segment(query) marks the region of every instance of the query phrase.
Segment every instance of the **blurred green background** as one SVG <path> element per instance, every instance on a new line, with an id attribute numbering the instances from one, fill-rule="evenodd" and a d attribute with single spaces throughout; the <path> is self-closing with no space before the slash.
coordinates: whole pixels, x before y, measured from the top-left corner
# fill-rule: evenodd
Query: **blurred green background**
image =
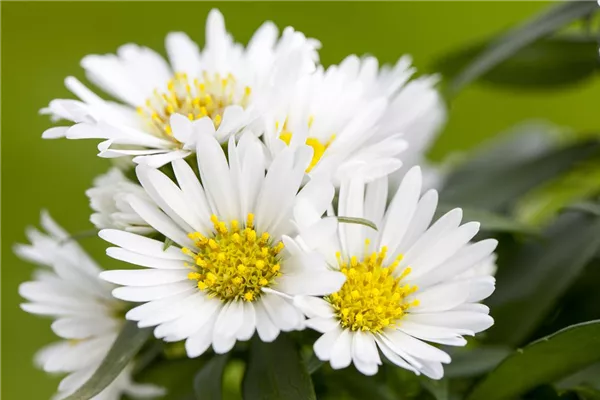
<path id="1" fill-rule="evenodd" d="M 7 400 L 22 399 L 48 399 L 55 390 L 58 380 L 35 369 L 32 362 L 33 355 L 41 346 L 55 340 L 49 328 L 50 322 L 24 313 L 19 308 L 18 284 L 29 278 L 33 267 L 15 258 L 11 249 L 12 243 L 24 241 L 24 227 L 37 223 L 40 208 L 48 208 L 57 221 L 74 233 L 90 229 L 88 204 L 84 192 L 91 184 L 93 177 L 109 168 L 108 161 L 96 157 L 95 143 L 88 141 L 45 141 L 40 138 L 42 131 L 52 125 L 46 117 L 38 115 L 38 110 L 55 97 L 71 97 L 62 84 L 66 75 L 84 76 L 78 62 L 85 54 L 114 52 L 119 45 L 132 41 L 164 52 L 163 41 L 166 33 L 173 30 L 185 31 L 202 44 L 204 33 L 204 20 L 213 3 L 137 2 L 33 3 L 3 2 L 1 6 L 2 22 L 2 256 L 2 397 Z M 290 25 L 322 41 L 321 61 L 326 65 L 339 62 L 350 53 L 371 53 L 384 62 L 393 62 L 403 53 L 412 54 L 419 70 L 430 72 L 430 65 L 443 54 L 486 38 L 538 12 L 549 5 L 544 2 L 522 2 L 286 3 L 222 3 L 218 5 L 225 15 L 228 28 L 239 41 L 247 42 L 254 29 L 268 18 L 282 27 Z M 441 159 L 447 152 L 468 150 L 485 139 L 525 119 L 547 119 L 559 125 L 585 131 L 600 127 L 600 79 L 550 92 L 513 91 L 485 86 L 473 85 L 462 92 L 452 103 L 448 123 L 431 153 L 432 158 Z M 91 237 L 82 241 L 102 265 L 110 269 L 115 265 L 103 255 L 103 243 Z"/>

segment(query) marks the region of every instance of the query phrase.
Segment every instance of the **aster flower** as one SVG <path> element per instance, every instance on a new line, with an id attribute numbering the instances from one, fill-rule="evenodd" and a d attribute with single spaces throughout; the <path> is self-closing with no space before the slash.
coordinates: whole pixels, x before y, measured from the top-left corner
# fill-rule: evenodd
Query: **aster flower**
<path id="1" fill-rule="evenodd" d="M 117 168 L 112 168 L 106 173 L 101 175 L 94 180 L 94 186 L 86 191 L 91 207 L 95 212 L 90 217 L 91 222 L 99 229 L 113 228 L 146 235 L 155 232 L 131 207 L 125 198 L 130 194 L 134 194 L 146 200 L 149 199 L 141 185 L 126 178 L 122 171 Z"/>
<path id="2" fill-rule="evenodd" d="M 386 208 L 387 190 L 388 186 L 385 178 L 366 185 L 358 178 L 343 183 L 340 190 L 338 211 L 340 215 L 366 218 L 376 223 L 380 231 L 359 225 L 340 225 L 336 240 L 323 241 L 318 249 L 327 259 L 330 267 L 339 270 L 348 278 L 340 290 L 324 297 L 296 296 L 295 303 L 309 318 L 306 322 L 307 326 L 323 333 L 313 346 L 318 359 L 330 362 L 334 369 L 344 368 L 352 363 L 365 375 L 375 375 L 381 362 L 379 351 L 391 362 L 399 366 L 434 379 L 440 379 L 443 375 L 442 363 L 450 363 L 449 354 L 425 342 L 456 346 L 466 345 L 465 335 L 473 335 L 491 326 L 494 320 L 488 315 L 489 309 L 478 302 L 489 296 L 494 290 L 494 278 L 488 275 L 458 276 L 478 266 L 491 255 L 498 242 L 492 239 L 469 243 L 479 230 L 479 223 L 471 222 L 460 225 L 462 214 L 460 208 L 450 211 L 430 226 L 437 204 L 437 192 L 431 189 L 420 198 L 422 179 L 419 167 L 414 167 L 407 173 L 390 205 Z"/>
<path id="3" fill-rule="evenodd" d="M 136 156 L 134 161 L 158 167 L 178 158 L 185 157 L 195 150 L 196 140 L 186 129 L 175 129 L 174 125 L 188 119 L 195 121 L 205 117 L 210 118 L 217 129 L 215 135 L 222 143 L 249 123 L 260 124 L 258 119 L 270 104 L 277 104 L 279 96 L 285 95 L 298 78 L 314 70 L 319 43 L 288 27 L 280 39 L 275 25 L 267 21 L 258 29 L 245 49 L 226 31 L 223 16 L 215 9 L 209 13 L 206 26 L 206 44 L 202 52 L 188 36 L 179 32 L 169 34 L 165 41 L 170 64 L 153 50 L 133 44 L 127 44 L 119 48 L 116 55 L 87 55 L 81 63 L 90 81 L 125 104 L 105 101 L 71 76 L 64 83 L 80 100 L 53 100 L 41 113 L 52 115 L 53 120 L 66 119 L 76 125 L 50 128 L 42 136 L 46 138 L 66 137 L 73 139 L 93 138 L 106 140 L 99 145 L 100 157 Z"/>
<path id="4" fill-rule="evenodd" d="M 41 219 L 41 224 L 47 234 L 32 228 L 26 232 L 31 244 L 15 245 L 15 253 L 23 259 L 42 266 L 34 275 L 33 281 L 22 283 L 19 288 L 19 292 L 28 302 L 21 305 L 24 310 L 30 313 L 56 318 L 52 325 L 53 332 L 64 340 L 48 345 L 38 352 L 35 359 L 36 363 L 47 372 L 69 374 L 60 382 L 56 398 L 63 398 L 72 393 L 90 378 L 108 352 L 118 335 L 121 326 L 124 320 L 115 316 L 124 311 L 125 303 L 111 297 L 112 285 L 99 279 L 98 275 L 101 270 L 77 243 L 69 240 L 69 235 L 44 212 Z M 94 400 L 119 400 L 124 394 L 137 398 L 149 398 L 164 395 L 163 390 L 152 385 L 135 384 L 131 379 L 132 367 L 130 363 L 110 385 L 94 398 Z"/>
<path id="5" fill-rule="evenodd" d="M 322 174 L 333 177 L 337 186 L 345 176 L 359 173 L 369 181 L 386 175 L 402 166 L 398 155 L 409 147 L 400 157 L 411 164 L 417 161 L 439 127 L 445 113 L 438 93 L 435 87 L 437 77 L 410 78 L 415 72 L 409 57 L 402 57 L 393 68 L 385 66 L 379 70 L 377 58 L 349 56 L 339 65 L 331 66 L 325 70 L 320 66 L 314 74 L 302 78 L 297 84 L 295 90 L 270 117 L 263 140 L 274 155 L 287 146 L 306 144 L 314 148 L 314 154 L 307 172 L 311 175 Z"/>
<path id="6" fill-rule="evenodd" d="M 129 204 L 148 224 L 176 244 L 165 249 L 162 242 L 119 230 L 104 230 L 99 233 L 102 238 L 118 246 L 106 249 L 108 256 L 147 268 L 138 270 L 118 270 L 102 272 L 101 278 L 123 286 L 112 293 L 118 298 L 143 303 L 128 312 L 125 318 L 138 321 L 140 327 L 156 326 L 155 335 L 167 341 L 186 340 L 185 346 L 189 357 L 201 356 L 211 344 L 215 352 L 224 353 L 230 350 L 237 340 L 248 340 L 256 330 L 262 341 L 273 341 L 279 333 L 303 328 L 303 316 L 289 300 L 291 295 L 302 294 L 324 295 L 339 289 L 344 281 L 343 273 L 329 270 L 323 258 L 308 249 L 300 250 L 292 237 L 303 231 L 314 240 L 335 233 L 336 220 L 320 218 L 333 198 L 334 188 L 325 180 L 312 180 L 299 191 L 313 151 L 308 145 L 285 149 L 272 161 L 265 175 L 266 164 L 263 148 L 258 139 L 250 132 L 242 134 L 239 144 L 230 138 L 227 157 L 214 135 L 201 131 L 196 133 L 198 166 L 201 183 L 187 162 L 177 159 L 172 163 L 177 183 L 173 182 L 159 170 L 143 165 L 136 167 L 137 175 L 152 202 L 130 195 Z M 302 213 L 303 219 L 294 219 L 294 212 Z M 214 128 L 212 124 L 206 123 L 206 129 Z"/>

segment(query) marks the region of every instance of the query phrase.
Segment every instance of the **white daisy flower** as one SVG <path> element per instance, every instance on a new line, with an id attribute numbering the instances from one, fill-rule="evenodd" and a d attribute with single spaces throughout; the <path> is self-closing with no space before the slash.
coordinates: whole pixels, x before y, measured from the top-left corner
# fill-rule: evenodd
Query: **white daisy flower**
<path id="1" fill-rule="evenodd" d="M 206 44 L 202 52 L 188 36 L 179 32 L 169 34 L 165 41 L 170 64 L 153 50 L 133 44 L 127 44 L 119 48 L 116 55 L 87 55 L 81 63 L 90 81 L 125 104 L 105 101 L 71 76 L 64 83 L 80 100 L 54 100 L 41 112 L 52 116 L 54 120 L 65 119 L 76 125 L 50 128 L 43 134 L 44 138 L 66 137 L 72 139 L 94 138 L 106 140 L 99 145 L 100 157 L 136 156 L 134 161 L 157 167 L 186 156 L 195 150 L 196 140 L 186 129 L 175 129 L 174 124 L 181 124 L 180 120 L 196 120 L 209 117 L 217 128 L 216 137 L 222 143 L 245 126 L 256 121 L 271 104 L 278 104 L 280 96 L 287 95 L 291 86 L 302 76 L 314 70 L 319 43 L 288 27 L 279 39 L 277 27 L 268 21 L 258 29 L 246 48 L 236 42 L 226 30 L 222 13 L 213 9 L 208 16 L 206 27 Z"/>
<path id="2" fill-rule="evenodd" d="M 379 231 L 360 225 L 340 224 L 337 239 L 329 242 L 322 241 L 319 251 L 326 257 L 331 268 L 339 269 L 347 278 L 341 290 L 324 297 L 297 296 L 295 302 L 307 315 L 306 325 L 324 334 L 314 343 L 314 351 L 319 359 L 330 362 L 334 369 L 344 368 L 353 363 L 360 372 L 367 375 L 375 375 L 381 362 L 379 351 L 391 362 L 399 366 L 434 379 L 440 379 L 443 375 L 442 363 L 451 362 L 447 353 L 425 342 L 457 346 L 466 345 L 465 335 L 472 335 L 488 328 L 494 323 L 487 307 L 478 303 L 494 291 L 495 279 L 488 275 L 455 279 L 456 276 L 476 266 L 493 252 L 498 242 L 491 239 L 469 243 L 479 230 L 479 223 L 471 222 L 460 225 L 462 214 L 461 209 L 454 209 L 430 226 L 437 204 L 437 191 L 431 190 L 420 197 L 422 182 L 420 167 L 414 167 L 407 173 L 390 205 L 386 208 L 388 186 L 385 177 L 366 186 L 359 180 L 344 181 L 340 189 L 338 211 L 340 215 L 365 218 L 375 222 Z"/>
<path id="3" fill-rule="evenodd" d="M 312 157 L 312 150 L 308 145 L 282 151 L 273 161 L 265 174 L 266 163 L 262 145 L 252 133 L 243 134 L 238 144 L 230 137 L 227 157 L 213 134 L 199 132 L 197 148 L 198 166 L 201 184 L 189 164 L 182 160 L 172 162 L 177 182 L 172 181 L 160 171 L 141 164 L 135 170 L 152 203 L 135 196 L 129 196 L 129 204 L 148 224 L 181 247 L 171 246 L 165 250 L 162 242 L 119 230 L 104 230 L 99 233 L 102 238 L 118 246 L 106 250 L 111 257 L 148 268 L 139 270 L 104 271 L 100 277 L 123 286 L 112 293 L 116 298 L 144 303 L 128 312 L 125 318 L 138 321 L 140 327 L 157 326 L 154 335 L 167 341 L 186 340 L 185 346 L 190 357 L 200 356 L 211 344 L 215 352 L 224 353 L 230 350 L 237 340 L 248 340 L 256 330 L 262 341 L 273 341 L 279 333 L 303 328 L 303 314 L 289 301 L 289 296 L 299 294 L 325 295 L 339 289 L 345 278 L 340 272 L 330 270 L 321 256 L 309 250 L 301 251 L 292 237 L 304 232 L 316 244 L 321 238 L 335 233 L 336 221 L 332 219 L 320 220 L 334 195 L 334 187 L 326 180 L 312 180 L 299 191 L 307 167 Z M 294 213 L 302 217 L 294 220 Z"/>
<path id="4" fill-rule="evenodd" d="M 114 228 L 145 235 L 155 232 L 131 207 L 126 199 L 130 194 L 134 194 L 145 200 L 150 200 L 141 185 L 128 179 L 119 168 L 111 168 L 108 172 L 98 177 L 94 180 L 94 186 L 86 191 L 91 207 L 95 212 L 90 217 L 91 222 L 99 229 Z"/>
<path id="5" fill-rule="evenodd" d="M 44 266 L 34 274 L 34 280 L 20 285 L 19 293 L 30 302 L 21 305 L 22 309 L 30 313 L 54 317 L 52 330 L 64 340 L 47 346 L 38 352 L 35 359 L 36 363 L 47 372 L 69 374 L 60 382 L 56 399 L 64 398 L 72 393 L 90 378 L 108 352 L 116 338 L 124 321 L 116 316 L 124 311 L 125 303 L 111 297 L 112 286 L 97 277 L 101 270 L 97 265 L 76 242 L 69 240 L 69 235 L 44 212 L 40 223 L 47 233 L 31 228 L 26 232 L 31 245 L 15 245 L 15 253 L 23 259 Z M 98 400 L 119 400 L 124 394 L 138 398 L 149 398 L 163 395 L 165 391 L 152 385 L 135 384 L 131 379 L 132 365 L 128 365 L 112 383 L 93 399 Z"/>
<path id="6" fill-rule="evenodd" d="M 398 158 L 409 143 L 409 150 L 401 155 L 411 163 L 415 154 L 420 154 L 438 128 L 444 115 L 439 94 L 434 87 L 437 77 L 426 77 L 410 80 L 415 71 L 408 56 L 402 57 L 393 68 L 385 66 L 379 71 L 377 59 L 373 57 L 359 58 L 353 55 L 348 57 L 340 64 L 324 69 L 320 66 L 315 73 L 301 79 L 296 86 L 296 90 L 271 118 L 271 122 L 267 124 L 264 139 L 268 148 L 275 154 L 286 147 L 305 143 L 314 148 L 314 155 L 307 172 L 311 175 L 322 173 L 333 177 L 337 186 L 345 176 L 360 173 L 370 180 L 386 175 L 403 165 Z"/>

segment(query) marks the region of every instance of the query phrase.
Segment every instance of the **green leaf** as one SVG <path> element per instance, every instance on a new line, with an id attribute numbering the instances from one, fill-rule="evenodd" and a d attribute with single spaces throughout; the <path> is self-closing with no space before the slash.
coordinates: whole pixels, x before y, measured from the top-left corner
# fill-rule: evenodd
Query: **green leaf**
<path id="1" fill-rule="evenodd" d="M 564 36 L 552 38 L 546 38 L 518 50 L 509 58 L 499 63 L 478 78 L 480 81 L 522 89 L 552 88 L 578 82 L 590 77 L 598 71 L 598 45 L 596 39 L 592 37 L 576 36 Z M 433 68 L 447 78 L 453 77 L 462 70 L 474 59 L 486 49 L 487 43 L 483 43 L 447 56 L 442 59 Z"/>
<path id="2" fill-rule="evenodd" d="M 352 217 L 336 216 L 337 219 L 340 223 L 357 224 L 366 226 L 378 231 L 376 224 L 369 220 L 362 218 Z"/>
<path id="3" fill-rule="evenodd" d="M 495 232 L 521 233 L 526 234 L 537 234 L 539 233 L 538 229 L 530 225 L 502 215 L 487 211 L 467 208 L 463 208 L 463 220 L 468 221 L 476 221 L 481 223 L 481 231 Z M 439 217 L 455 207 L 445 204 L 440 204 L 435 214 Z"/>
<path id="4" fill-rule="evenodd" d="M 171 360 L 162 358 L 134 376 L 136 382 L 153 384 L 166 389 L 167 393 L 162 399 L 169 400 L 191 400 L 195 399 L 194 386 L 194 381 L 199 369 L 204 363 L 204 356 L 199 359 L 188 359 L 190 358 Z"/>
<path id="5" fill-rule="evenodd" d="M 591 321 L 569 327 L 549 336 L 534 342 L 512 354 L 474 388 L 467 400 L 495 400 L 516 398 L 521 394 L 543 383 L 552 382 L 600 360 L 600 321 Z"/>
<path id="6" fill-rule="evenodd" d="M 463 69 L 449 85 L 448 89 L 449 95 L 454 95 L 465 86 L 482 76 L 499 64 L 513 56 L 516 52 L 540 39 L 548 36 L 571 22 L 585 17 L 593 13 L 598 7 L 597 2 L 571 2 L 561 3 L 551 8 L 541 15 L 537 16 L 521 25 L 516 27 L 492 42 Z"/>
<path id="7" fill-rule="evenodd" d="M 569 170 L 582 161 L 596 154 L 600 148 L 600 144 L 596 141 L 586 141 L 563 146 L 557 149 L 551 149 L 528 158 L 511 161 L 509 154 L 503 165 L 499 165 L 494 159 L 488 167 L 484 161 L 478 159 L 475 163 L 468 162 L 454 173 L 450 175 L 440 195 L 441 200 L 448 204 L 459 204 L 463 207 L 484 210 L 503 211 L 524 194 L 533 189 Z"/>
<path id="8" fill-rule="evenodd" d="M 570 205 L 572 206 L 567 207 L 567 210 L 571 210 L 585 212 L 591 214 L 595 216 L 600 216 L 600 204 L 592 202 L 586 201 L 582 202 L 580 202 Z"/>
<path id="9" fill-rule="evenodd" d="M 108 386 L 121 372 L 129 363 L 137 353 L 146 341 L 152 331 L 152 328 L 147 328 L 141 329 L 137 327 L 137 323 L 133 321 L 127 321 L 105 358 L 90 379 L 71 395 L 64 400 L 87 400 L 92 398 L 98 394 Z"/>
<path id="10" fill-rule="evenodd" d="M 528 241 L 512 255 L 507 254 L 497 276 L 496 292 L 487 300 L 495 320 L 495 324 L 487 333 L 487 337 L 491 342 L 513 345 L 521 345 L 533 332 L 549 313 L 553 311 L 558 300 L 575 281 L 587 264 L 595 255 L 600 245 L 600 218 L 592 218 L 581 213 L 570 212 L 561 215 L 553 225 L 542 235 L 541 239 L 536 238 Z"/>
<path id="11" fill-rule="evenodd" d="M 174 241 L 171 239 L 167 237 L 164 242 L 163 247 L 163 251 L 165 251 L 174 244 Z"/>
<path id="12" fill-rule="evenodd" d="M 243 398 L 255 400 L 314 400 L 316 397 L 310 376 L 295 343 L 286 335 L 282 334 L 272 343 L 265 343 L 255 336 L 251 343 L 250 357 L 243 383 Z"/>
<path id="13" fill-rule="evenodd" d="M 452 362 L 444 367 L 444 375 L 448 378 L 462 378 L 482 375 L 492 370 L 505 358 L 512 353 L 512 349 L 506 346 L 481 346 L 472 349 L 464 348 L 457 349 L 451 352 Z"/>
<path id="14" fill-rule="evenodd" d="M 541 225 L 546 223 L 556 216 L 558 212 L 572 204 L 599 194 L 600 192 L 600 159 L 594 159 L 576 166 L 572 170 L 568 171 L 555 179 L 529 192 L 518 201 L 515 208 L 515 218 L 524 223 L 532 225 Z"/>
<path id="15" fill-rule="evenodd" d="M 228 354 L 223 355 L 216 355 L 201 368 L 194 380 L 194 389 L 197 400 L 222 400 L 222 393 L 223 373 L 228 360 Z"/>
<path id="16" fill-rule="evenodd" d="M 591 387 L 585 386 L 580 386 L 582 387 L 577 387 L 569 389 L 566 393 L 572 393 L 576 395 L 578 400 L 600 400 L 600 390 L 595 389 Z"/>
<path id="17" fill-rule="evenodd" d="M 449 400 L 449 387 L 447 379 L 435 380 L 425 377 L 420 377 L 420 381 L 422 386 L 433 396 L 435 400 Z"/>

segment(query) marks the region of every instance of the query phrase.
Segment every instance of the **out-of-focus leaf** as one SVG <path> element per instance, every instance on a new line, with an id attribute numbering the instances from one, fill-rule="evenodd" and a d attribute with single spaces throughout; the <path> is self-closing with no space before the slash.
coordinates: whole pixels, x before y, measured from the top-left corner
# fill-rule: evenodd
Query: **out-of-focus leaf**
<path id="1" fill-rule="evenodd" d="M 383 361 L 383 370 L 378 375 L 383 373 L 383 378 L 387 385 L 393 393 L 391 393 L 391 399 L 398 400 L 427 399 L 420 377 L 416 376 L 413 372 L 396 366 L 384 358 Z M 383 393 L 388 399 L 390 395 L 388 390 Z M 375 397 L 366 395 L 365 398 L 375 400 Z M 384 386 L 375 384 L 374 386 Z M 432 395 L 428 397 L 434 397 Z"/>
<path id="2" fill-rule="evenodd" d="M 526 224 L 533 225 L 540 225 L 548 222 L 561 210 L 576 202 L 596 195 L 600 193 L 600 160 L 595 159 L 584 163 L 567 172 L 556 179 L 549 182 L 529 192 L 518 201 L 515 208 L 515 218 Z M 600 209 L 596 204 L 596 209 Z"/>
<path id="3" fill-rule="evenodd" d="M 564 36 L 562 37 L 546 38 L 518 50 L 509 58 L 501 62 L 479 77 L 480 81 L 519 88 L 552 88 L 581 81 L 592 76 L 599 70 L 598 57 L 598 45 L 596 39 L 592 37 L 574 36 Z M 449 79 L 461 71 L 475 58 L 485 50 L 487 43 L 483 43 L 445 57 L 436 64 L 435 69 Z"/>
<path id="4" fill-rule="evenodd" d="M 435 400 L 449 400 L 449 387 L 447 379 L 435 380 L 430 379 L 425 377 L 420 377 L 420 381 L 423 388 L 432 395 Z"/>
<path id="5" fill-rule="evenodd" d="M 552 382 L 600 360 L 600 321 L 591 321 L 569 327 L 549 336 L 532 343 L 508 357 L 493 371 L 475 387 L 468 397 L 468 400 L 489 400 L 512 399 L 542 383 Z"/>
<path id="6" fill-rule="evenodd" d="M 196 375 L 194 379 L 194 389 L 196 400 L 220 400 L 223 398 L 222 394 L 223 372 L 228 360 L 228 354 L 223 355 L 216 355 L 203 366 Z"/>
<path id="7" fill-rule="evenodd" d="M 600 390 L 591 387 L 585 386 L 580 386 L 582 387 L 577 387 L 569 389 L 566 393 L 572 393 L 576 395 L 578 400 L 600 400 Z"/>
<path id="8" fill-rule="evenodd" d="M 227 364 L 223 373 L 223 398 L 227 400 L 242 400 L 242 383 L 245 370 L 245 364 L 242 360 L 234 359 Z"/>
<path id="9" fill-rule="evenodd" d="M 160 399 L 168 400 L 191 400 L 195 399 L 194 388 L 194 380 L 196 375 L 205 362 L 202 357 L 201 359 L 183 359 L 171 360 L 163 358 L 148 367 L 134 376 L 135 382 L 147 383 L 151 383 L 159 386 L 165 388 L 167 392 L 165 396 Z"/>
<path id="10" fill-rule="evenodd" d="M 243 383 L 244 399 L 269 400 L 314 400 L 316 397 L 311 379 L 298 350 L 293 341 L 286 335 L 281 335 L 272 343 L 265 343 L 256 337 L 252 341 L 249 361 Z"/>
<path id="11" fill-rule="evenodd" d="M 550 150 L 519 162 L 511 161 L 508 155 L 504 166 L 499 165 L 494 161 L 488 169 L 480 161 L 475 165 L 466 162 L 456 173 L 463 176 L 454 178 L 451 173 L 440 195 L 441 200 L 448 204 L 459 204 L 463 207 L 484 210 L 502 211 L 524 194 L 563 173 L 598 152 L 600 145 L 597 141 L 585 141 Z M 471 168 L 470 172 L 462 172 Z"/>
<path id="12" fill-rule="evenodd" d="M 533 239 L 523 245 L 514 256 L 504 260 L 503 267 L 499 268 L 497 278 L 496 291 L 487 301 L 491 308 L 496 323 L 488 332 L 487 338 L 494 343 L 504 343 L 515 346 L 520 345 L 530 336 L 538 325 L 552 310 L 556 302 L 577 278 L 586 265 L 595 255 L 600 244 L 600 218 L 591 218 L 580 213 L 570 212 L 560 216 L 552 226 L 539 238 Z"/>
<path id="13" fill-rule="evenodd" d="M 587 201 L 583 201 L 585 202 L 580 202 L 570 205 L 567 209 L 571 210 L 584 212 L 592 214 L 596 216 L 600 216 L 600 204 L 593 202 Z"/>
<path id="14" fill-rule="evenodd" d="M 562 389 L 568 389 L 574 387 L 589 387 L 600 391 L 600 363 L 595 364 L 581 370 L 566 378 L 561 380 L 556 386 Z"/>
<path id="15" fill-rule="evenodd" d="M 149 328 L 139 329 L 135 321 L 127 321 L 108 353 L 94 374 L 77 390 L 64 400 L 87 400 L 92 398 L 98 394 L 108 386 L 121 372 L 129 363 L 141 348 L 148 338 L 153 329 Z"/>
<path id="16" fill-rule="evenodd" d="M 453 79 L 448 88 L 449 95 L 454 95 L 466 85 L 476 80 L 499 64 L 515 55 L 520 50 L 542 38 L 546 37 L 568 24 L 591 14 L 599 7 L 595 2 L 566 2 L 554 6 L 542 14 L 509 31 L 493 41 L 480 53 Z"/>
<path id="17" fill-rule="evenodd" d="M 468 208 L 463 208 L 463 221 L 476 221 L 481 223 L 481 231 L 495 232 L 521 233 L 526 234 L 539 234 L 538 230 L 534 227 L 506 216 L 483 210 L 479 210 Z M 438 218 L 455 207 L 445 204 L 440 204 L 436 211 L 436 215 Z"/>
<path id="18" fill-rule="evenodd" d="M 381 373 L 374 376 L 365 376 L 352 367 L 339 371 L 332 370 L 328 368 L 328 373 L 325 379 L 327 383 L 329 391 L 332 395 L 331 398 L 336 399 L 340 398 L 356 400 L 361 400 L 365 399 L 372 400 L 397 400 L 406 398 L 405 393 L 401 392 L 396 393 L 386 383 L 396 377 L 387 375 L 385 380 Z M 419 389 L 420 391 L 420 384 L 416 382 Z M 413 375 L 416 381 L 416 376 Z"/>
<path id="19" fill-rule="evenodd" d="M 482 375 L 492 370 L 514 350 L 506 346 L 481 346 L 472 349 L 464 348 L 460 348 L 450 353 L 453 361 L 444 367 L 446 378 L 462 378 Z"/>

